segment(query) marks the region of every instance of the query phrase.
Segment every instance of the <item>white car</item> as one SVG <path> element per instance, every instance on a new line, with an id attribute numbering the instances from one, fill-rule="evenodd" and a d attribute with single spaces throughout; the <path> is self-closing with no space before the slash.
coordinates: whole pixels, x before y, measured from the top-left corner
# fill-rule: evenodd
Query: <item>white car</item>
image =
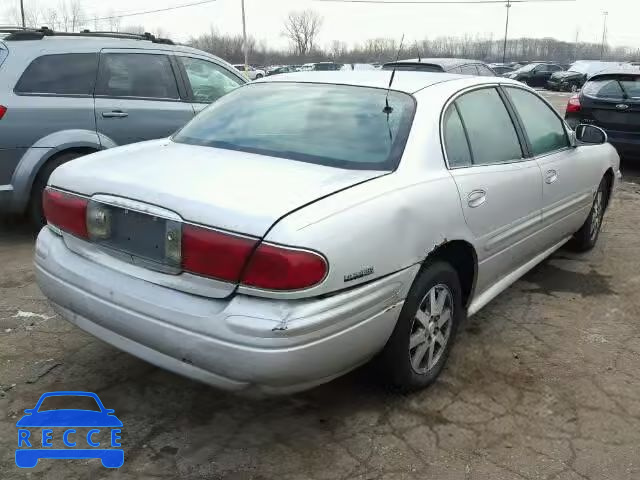
<path id="1" fill-rule="evenodd" d="M 52 173 L 43 203 L 48 223 L 38 236 L 35 258 L 38 283 L 61 316 L 104 341 L 159 366 L 224 389 L 280 393 L 298 391 L 326 382 L 378 356 L 385 381 L 407 391 L 432 383 L 444 366 L 460 321 L 479 310 L 532 267 L 570 240 L 581 251 L 594 247 L 604 214 L 620 175 L 618 155 L 600 128 L 582 124 L 575 133 L 536 92 L 511 79 L 417 72 L 397 72 L 389 91 L 390 71 L 287 73 L 240 87 L 215 102 L 171 138 L 135 144 L 90 155 L 61 166 Z"/>
<path id="2" fill-rule="evenodd" d="M 265 70 L 257 69 L 249 65 L 247 67 L 247 71 L 245 72 L 245 64 L 237 64 L 232 66 L 236 69 L 251 80 L 259 79 L 265 77 Z"/>

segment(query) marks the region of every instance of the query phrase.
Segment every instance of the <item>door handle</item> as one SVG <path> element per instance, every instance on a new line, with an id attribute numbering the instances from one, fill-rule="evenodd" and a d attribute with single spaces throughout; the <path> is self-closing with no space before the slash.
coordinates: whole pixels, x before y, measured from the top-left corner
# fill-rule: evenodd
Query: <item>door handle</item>
<path id="1" fill-rule="evenodd" d="M 469 207 L 475 208 L 485 203 L 486 199 L 486 191 L 481 189 L 477 189 L 470 192 L 467 198 Z"/>
<path id="2" fill-rule="evenodd" d="M 123 118 L 128 117 L 128 113 L 120 110 L 113 110 L 115 111 L 107 112 L 102 112 L 102 117 L 105 118 Z"/>
<path id="3" fill-rule="evenodd" d="M 556 170 L 548 170 L 545 174 L 545 183 L 550 184 L 554 183 L 558 178 L 558 174 Z"/>

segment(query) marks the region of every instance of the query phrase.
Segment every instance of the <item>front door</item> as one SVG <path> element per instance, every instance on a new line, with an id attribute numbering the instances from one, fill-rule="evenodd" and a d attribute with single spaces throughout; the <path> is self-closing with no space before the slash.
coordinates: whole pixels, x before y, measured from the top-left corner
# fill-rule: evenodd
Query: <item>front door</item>
<path id="1" fill-rule="evenodd" d="M 588 214 L 593 198 L 593 186 L 598 184 L 598 178 L 593 178 L 593 173 L 589 167 L 590 163 L 586 157 L 590 153 L 583 148 L 573 148 L 570 144 L 565 125 L 554 109 L 534 93 L 517 87 L 503 87 L 516 112 L 525 132 L 530 152 L 540 166 L 543 180 L 542 187 L 543 191 L 542 210 L 544 233 L 540 238 L 547 248 L 577 231 Z"/>
<path id="2" fill-rule="evenodd" d="M 479 293 L 532 258 L 536 252 L 534 240 L 541 224 L 542 181 L 539 166 L 535 160 L 524 158 L 521 142 L 501 96 L 495 87 L 473 90 L 458 97 L 445 113 L 444 126 L 445 145 L 451 174 L 457 185 L 466 222 L 475 238 L 480 272 L 477 283 L 477 289 Z"/>
<path id="3" fill-rule="evenodd" d="M 131 51 L 105 50 L 101 53 L 99 71 L 95 94 L 95 111 L 97 131 L 109 138 L 119 145 L 170 136 L 190 120 L 194 114 L 191 104 L 181 98 L 175 68 L 170 59 L 171 52 L 150 50 L 137 50 Z"/>
<path id="4" fill-rule="evenodd" d="M 188 94 L 196 113 L 198 113 L 211 103 L 246 82 L 246 81 L 228 69 L 206 58 L 191 56 L 176 55 L 179 67 L 184 75 Z"/>

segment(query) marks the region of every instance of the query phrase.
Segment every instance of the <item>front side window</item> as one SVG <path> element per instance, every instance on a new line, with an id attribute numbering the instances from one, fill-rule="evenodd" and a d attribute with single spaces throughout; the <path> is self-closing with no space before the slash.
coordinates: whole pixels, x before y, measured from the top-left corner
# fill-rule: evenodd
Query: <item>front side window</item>
<path id="1" fill-rule="evenodd" d="M 92 95 L 94 87 L 98 65 L 98 55 L 94 53 L 80 53 L 78 54 L 66 54 L 44 55 L 33 60 L 23 73 L 15 87 L 15 92 L 19 94 L 46 94 L 69 95 Z"/>
<path id="2" fill-rule="evenodd" d="M 348 169 L 381 170 L 392 170 L 397 166 L 409 132 L 415 107 L 414 99 L 406 93 L 390 91 L 388 97 L 390 111 L 385 109 L 386 90 L 352 86 L 303 83 L 275 82 L 247 85 L 230 93 L 208 107 L 172 138 L 176 142 L 247 152 Z"/>
<path id="3" fill-rule="evenodd" d="M 106 53 L 101 56 L 99 79 L 95 95 L 117 97 L 131 97 L 165 99 L 178 99 L 179 97 L 176 80 L 169 59 L 166 55 L 135 53 Z"/>
<path id="4" fill-rule="evenodd" d="M 185 69 L 193 94 L 193 100 L 197 103 L 211 103 L 244 83 L 236 76 L 232 74 L 222 67 L 214 63 L 205 60 L 187 57 L 179 57 Z"/>
<path id="5" fill-rule="evenodd" d="M 539 155 L 568 147 L 569 145 L 563 123 L 557 115 L 552 111 L 550 107 L 535 95 L 527 91 L 516 88 L 506 88 L 509 97 L 519 115 L 530 143 L 533 155 Z"/>
<path id="6" fill-rule="evenodd" d="M 484 88 L 461 95 L 455 102 L 467 132 L 474 164 L 492 164 L 513 162 L 522 158 L 522 150 L 514 126 L 503 102 L 495 88 Z"/>
<path id="7" fill-rule="evenodd" d="M 443 125 L 444 143 L 447 155 L 447 159 L 450 167 L 458 167 L 471 165 L 472 161 L 466 136 L 459 114 L 455 105 L 450 105 L 445 113 L 444 118 Z"/>
<path id="8" fill-rule="evenodd" d="M 479 75 L 482 76 L 495 76 L 495 74 L 492 70 L 485 66 L 480 64 L 476 65 Z"/>

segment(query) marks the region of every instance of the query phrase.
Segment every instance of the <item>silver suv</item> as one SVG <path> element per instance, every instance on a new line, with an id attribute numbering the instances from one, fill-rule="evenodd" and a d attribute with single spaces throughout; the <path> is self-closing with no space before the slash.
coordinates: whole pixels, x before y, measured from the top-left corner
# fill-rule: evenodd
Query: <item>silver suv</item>
<path id="1" fill-rule="evenodd" d="M 28 212 L 35 223 L 40 225 L 44 221 L 41 202 L 42 192 L 52 171 L 59 165 L 77 157 L 115 146 L 169 136 L 210 103 L 246 81 L 231 65 L 210 54 L 146 34 L 142 35 L 115 33 L 61 33 L 44 28 L 36 30 L 14 30 L 0 40 L 0 213 L 20 214 Z"/>

